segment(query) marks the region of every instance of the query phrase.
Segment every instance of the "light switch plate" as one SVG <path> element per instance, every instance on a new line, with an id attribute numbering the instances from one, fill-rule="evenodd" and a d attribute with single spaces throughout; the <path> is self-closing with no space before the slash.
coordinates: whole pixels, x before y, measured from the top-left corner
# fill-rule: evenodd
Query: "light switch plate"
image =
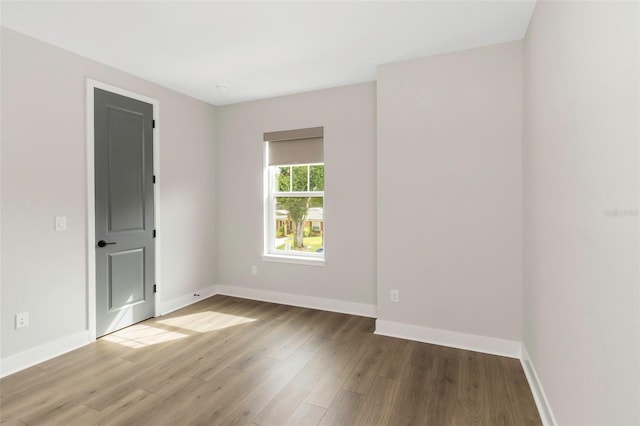
<path id="1" fill-rule="evenodd" d="M 56 216 L 55 219 L 55 230 L 58 231 L 62 231 L 66 230 L 67 226 L 67 217 L 65 216 Z"/>

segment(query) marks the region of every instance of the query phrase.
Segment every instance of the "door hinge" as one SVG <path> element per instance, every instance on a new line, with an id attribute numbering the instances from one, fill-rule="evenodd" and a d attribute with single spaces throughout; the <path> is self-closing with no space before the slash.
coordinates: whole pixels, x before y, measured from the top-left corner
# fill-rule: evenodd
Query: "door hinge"
<path id="1" fill-rule="evenodd" d="M 153 238 L 156 238 L 156 231 L 154 228 L 153 233 Z"/>
<path id="2" fill-rule="evenodd" d="M 153 182 L 155 185 L 156 181 L 156 177 L 157 176 L 153 175 Z"/>
<path id="3" fill-rule="evenodd" d="M 152 128 L 155 128 L 156 127 L 156 123 L 155 120 L 152 120 Z"/>
<path id="4" fill-rule="evenodd" d="M 153 292 L 156 293 L 157 291 L 157 286 L 155 283 L 153 287 Z"/>

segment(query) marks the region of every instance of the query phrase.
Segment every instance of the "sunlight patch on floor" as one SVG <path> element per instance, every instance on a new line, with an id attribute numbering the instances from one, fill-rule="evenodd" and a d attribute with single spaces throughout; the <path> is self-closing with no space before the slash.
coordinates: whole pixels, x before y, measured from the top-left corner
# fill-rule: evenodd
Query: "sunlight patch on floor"
<path id="1" fill-rule="evenodd" d="M 247 323 L 254 322 L 256 319 L 216 312 L 208 311 L 185 315 L 155 321 L 158 323 L 173 326 L 200 333 L 209 332 Z"/>
<path id="2" fill-rule="evenodd" d="M 100 339 L 102 340 L 132 348 L 140 348 L 161 343 L 165 343 L 171 341 L 187 337 L 189 335 L 173 331 L 170 331 L 147 325 L 137 324 L 132 326 L 105 336 Z"/>

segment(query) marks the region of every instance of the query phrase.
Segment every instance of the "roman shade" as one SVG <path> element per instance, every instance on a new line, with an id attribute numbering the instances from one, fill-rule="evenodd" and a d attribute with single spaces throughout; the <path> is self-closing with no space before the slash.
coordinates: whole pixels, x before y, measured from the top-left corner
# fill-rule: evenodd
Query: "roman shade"
<path id="1" fill-rule="evenodd" d="M 323 151 L 323 127 L 310 128 L 271 132 L 264 133 L 264 141 L 268 143 L 268 166 L 322 163 L 324 162 Z"/>

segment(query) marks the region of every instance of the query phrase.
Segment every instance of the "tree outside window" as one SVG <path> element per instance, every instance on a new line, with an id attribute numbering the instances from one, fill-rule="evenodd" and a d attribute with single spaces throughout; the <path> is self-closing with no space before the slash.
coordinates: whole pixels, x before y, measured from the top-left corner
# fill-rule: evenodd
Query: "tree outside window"
<path id="1" fill-rule="evenodd" d="M 271 184 L 274 211 L 272 215 L 275 228 L 273 233 L 274 237 L 273 250 L 278 251 L 284 251 L 302 254 L 307 253 L 324 253 L 323 239 L 324 229 L 324 164 L 304 164 L 302 165 L 272 166 L 270 172 L 273 180 Z"/>

